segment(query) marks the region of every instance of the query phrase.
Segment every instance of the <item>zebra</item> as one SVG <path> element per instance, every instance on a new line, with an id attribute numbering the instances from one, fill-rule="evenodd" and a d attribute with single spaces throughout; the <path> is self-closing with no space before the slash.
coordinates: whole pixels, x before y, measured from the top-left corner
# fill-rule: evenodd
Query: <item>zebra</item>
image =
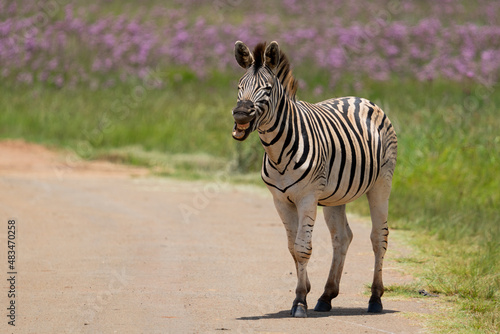
<path id="1" fill-rule="evenodd" d="M 277 42 L 258 44 L 252 52 L 242 41 L 236 41 L 234 50 L 236 61 L 246 71 L 239 81 L 237 103 L 231 114 L 235 121 L 231 137 L 239 141 L 245 140 L 253 131 L 257 131 L 264 149 L 261 177 L 273 196 L 274 204 L 286 230 L 289 250 L 295 263 L 297 276 L 296 296 L 291 311 L 292 317 L 307 317 L 307 306 L 306 297 L 311 288 L 307 272 L 307 265 L 312 252 L 312 234 L 318 206 L 323 206 L 324 216 L 331 235 L 333 250 L 333 258 L 327 282 L 314 310 L 320 312 L 329 312 L 332 308 L 331 300 L 337 296 L 346 254 L 353 235 L 347 221 L 345 205 L 366 194 L 368 199 L 372 223 L 371 240 L 375 257 L 375 266 L 368 312 L 379 313 L 383 311 L 381 299 L 384 292 L 382 276 L 383 259 L 387 248 L 389 230 L 387 225 L 389 199 L 397 153 L 397 139 L 395 131 L 388 118 L 378 106 L 366 99 L 355 97 L 334 98 L 313 104 L 296 99 L 297 83 L 293 76 L 288 58 L 281 50 Z"/>

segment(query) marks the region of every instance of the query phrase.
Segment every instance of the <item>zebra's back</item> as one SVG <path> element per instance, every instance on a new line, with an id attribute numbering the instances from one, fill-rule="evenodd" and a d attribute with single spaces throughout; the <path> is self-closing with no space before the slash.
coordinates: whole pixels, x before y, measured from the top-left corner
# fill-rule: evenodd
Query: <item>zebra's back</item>
<path id="1" fill-rule="evenodd" d="M 387 116 L 377 105 L 366 99 L 355 97 L 344 97 L 326 100 L 313 105 L 302 102 L 307 107 L 315 112 L 310 116 L 316 119 L 317 124 L 321 124 L 322 134 L 318 130 L 316 144 L 323 147 L 324 157 L 323 175 L 324 179 L 324 189 L 319 199 L 320 205 L 338 205 L 350 202 L 367 192 L 377 181 L 382 176 L 392 177 L 396 162 L 397 140 L 394 129 Z M 319 108 L 310 108 L 311 105 Z"/>

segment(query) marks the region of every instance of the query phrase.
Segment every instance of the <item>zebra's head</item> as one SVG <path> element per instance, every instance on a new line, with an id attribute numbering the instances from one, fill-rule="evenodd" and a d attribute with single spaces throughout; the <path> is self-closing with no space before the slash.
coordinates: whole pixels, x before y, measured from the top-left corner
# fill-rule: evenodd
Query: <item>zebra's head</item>
<path id="1" fill-rule="evenodd" d="M 246 45 L 240 41 L 235 42 L 235 57 L 238 64 L 247 71 L 241 78 L 238 87 L 238 97 L 236 107 L 231 111 L 235 122 L 232 134 L 233 138 L 240 141 L 246 140 L 249 134 L 258 128 L 260 119 L 265 115 L 269 108 L 269 102 L 272 89 L 276 80 L 276 76 L 273 71 L 279 63 L 280 59 L 280 50 L 277 42 L 273 41 L 266 47 L 265 43 L 258 44 L 252 53 Z"/>

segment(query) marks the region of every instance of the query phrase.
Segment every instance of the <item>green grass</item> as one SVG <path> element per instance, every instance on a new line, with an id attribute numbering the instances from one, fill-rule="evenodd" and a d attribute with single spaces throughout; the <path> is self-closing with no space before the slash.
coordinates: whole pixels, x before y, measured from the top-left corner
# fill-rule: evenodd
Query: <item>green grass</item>
<path id="1" fill-rule="evenodd" d="M 113 89 L 93 91 L 89 89 L 72 90 L 68 89 L 59 90 L 54 88 L 40 85 L 29 88 L 2 83 L 2 101 L 0 119 L 1 123 L 0 128 L 3 137 L 23 137 L 28 140 L 71 147 L 83 154 L 91 156 L 96 149 L 113 148 L 140 144 L 145 150 L 155 149 L 172 153 L 195 153 L 208 152 L 213 155 L 226 157 L 235 153 L 235 144 L 231 137 L 232 124 L 230 111 L 232 99 L 213 93 L 225 91 L 217 87 L 199 86 L 188 73 L 179 73 L 178 81 L 172 80 L 161 90 L 148 89 L 140 82 L 121 85 Z"/>
<path id="2" fill-rule="evenodd" d="M 393 298 L 398 299 L 405 298 L 403 299 L 412 298 L 427 298 L 419 293 L 420 288 L 417 283 L 407 283 L 403 284 L 398 284 L 384 285 L 384 293 L 383 298 Z M 365 289 L 364 294 L 368 296 L 371 295 L 371 288 L 372 284 L 365 284 Z"/>
<path id="3" fill-rule="evenodd" d="M 397 234 L 403 239 L 409 240 L 413 245 L 414 249 L 411 255 L 395 259 L 399 264 L 418 278 L 414 283 L 392 286 L 388 287 L 388 294 L 383 296 L 393 297 L 416 298 L 418 290 L 423 289 L 433 294 L 438 294 L 439 298 L 417 296 L 421 298 L 432 298 L 433 302 L 438 302 L 437 306 L 441 311 L 433 314 L 425 315 L 428 327 L 433 328 L 432 333 L 498 333 L 500 308 L 499 300 L 500 296 L 498 288 L 499 276 L 497 264 L 498 260 L 498 242 L 492 242 L 483 246 L 476 243 L 456 242 L 451 242 L 414 231 L 407 231 Z"/>
<path id="4" fill-rule="evenodd" d="M 328 77 L 305 68 L 298 68 L 295 75 L 308 85 L 297 93 L 300 98 L 312 102 L 335 96 L 357 95 L 371 99 L 382 107 L 390 117 L 398 133 L 399 153 L 391 200 L 391 228 L 414 231 L 411 241 L 420 251 L 419 255 L 408 261 L 427 291 L 438 293 L 454 307 L 447 317 L 437 318 L 434 327 L 455 332 L 500 332 L 500 215 L 498 209 L 500 198 L 500 178 L 498 171 L 500 160 L 500 120 L 496 109 L 500 102 L 500 90 L 474 85 L 462 85 L 446 82 L 420 83 L 395 79 L 389 82 L 364 81 L 361 87 L 351 78 L 344 78 L 340 84 L 315 96 L 314 87 L 327 87 Z M 230 110 L 235 104 L 238 73 L 225 74 L 213 73 L 204 81 L 199 81 L 190 71 L 177 70 L 160 74 L 167 84 L 161 89 L 149 89 L 143 82 L 129 82 L 110 89 L 92 90 L 86 87 L 76 90 L 37 85 L 32 87 L 0 82 L 0 138 L 20 138 L 52 146 L 70 148 L 85 158 L 104 158 L 115 161 L 148 166 L 157 174 L 185 178 L 207 178 L 219 171 L 232 174 L 237 182 L 260 182 L 258 174 L 263 152 L 256 134 L 242 144 L 230 138 L 233 124 Z M 367 207 L 364 201 L 351 205 L 350 209 L 367 215 Z"/>

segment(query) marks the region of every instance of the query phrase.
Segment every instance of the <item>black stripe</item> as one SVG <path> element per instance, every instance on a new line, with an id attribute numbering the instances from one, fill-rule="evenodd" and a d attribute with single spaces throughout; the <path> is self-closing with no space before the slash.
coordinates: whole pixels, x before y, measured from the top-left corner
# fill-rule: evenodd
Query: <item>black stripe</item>
<path id="1" fill-rule="evenodd" d="M 360 173 L 359 186 L 354 196 L 355 196 L 359 193 L 364 182 L 365 175 L 366 159 L 366 154 L 365 150 L 363 146 L 362 132 L 362 128 L 360 118 L 360 107 L 361 99 L 356 98 L 354 102 L 355 109 L 353 114 L 357 128 L 359 128 L 355 132 L 356 138 L 357 136 L 361 157 L 361 166 Z"/>
<path id="2" fill-rule="evenodd" d="M 271 132 L 275 131 L 281 121 L 285 121 L 286 118 L 284 117 L 283 112 L 284 112 L 288 113 L 288 109 L 290 108 L 284 108 L 285 102 L 286 100 L 284 96 L 283 96 L 279 102 L 279 104 L 277 107 L 275 112 L 278 116 L 275 122 L 267 132 Z M 288 115 L 289 114 L 285 115 L 288 116 Z"/>
<path id="3" fill-rule="evenodd" d="M 368 107 L 368 111 L 366 120 L 367 138 L 367 145 L 369 152 L 369 156 L 370 160 L 369 165 L 369 177 L 367 185 L 365 189 L 364 188 L 364 193 L 371 186 L 374 175 L 373 176 L 374 170 L 374 164 L 380 165 L 379 164 L 378 157 L 374 157 L 373 154 L 373 147 L 372 145 L 374 141 L 373 134 L 371 128 L 372 118 L 374 110 L 372 107 Z M 380 138 L 376 141 L 380 142 Z"/>
<path id="4" fill-rule="evenodd" d="M 298 113 L 298 118 L 300 122 L 301 132 L 300 130 L 302 140 L 303 142 L 304 150 L 299 160 L 294 166 L 294 170 L 295 170 L 301 167 L 306 161 L 310 150 L 309 139 L 304 121 L 305 116 L 301 113 Z"/>

